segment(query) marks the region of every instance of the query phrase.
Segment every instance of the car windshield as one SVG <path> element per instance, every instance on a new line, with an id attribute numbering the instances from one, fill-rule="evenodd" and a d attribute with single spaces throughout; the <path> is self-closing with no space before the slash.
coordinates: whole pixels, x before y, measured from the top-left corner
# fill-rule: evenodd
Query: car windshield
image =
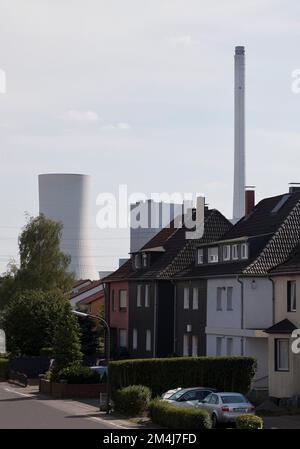
<path id="1" fill-rule="evenodd" d="M 168 398 L 170 400 L 174 400 L 175 401 L 179 399 L 179 398 L 186 392 L 181 390 L 177 392 L 172 395 Z"/>
<path id="2" fill-rule="evenodd" d="M 248 403 L 248 401 L 244 396 L 240 395 L 227 395 L 225 396 L 221 396 L 221 397 L 223 404 L 241 403 Z"/>

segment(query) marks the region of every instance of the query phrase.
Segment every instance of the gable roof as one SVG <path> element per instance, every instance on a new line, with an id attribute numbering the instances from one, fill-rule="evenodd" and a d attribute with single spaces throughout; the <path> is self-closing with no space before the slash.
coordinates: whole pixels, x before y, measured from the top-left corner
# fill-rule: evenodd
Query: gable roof
<path id="1" fill-rule="evenodd" d="M 273 334 L 279 333 L 280 334 L 290 334 L 297 328 L 290 320 L 286 319 L 283 320 L 275 324 L 269 328 L 265 330 L 266 333 Z"/>
<path id="2" fill-rule="evenodd" d="M 187 240 L 186 235 L 187 230 L 184 226 L 176 228 L 173 220 L 168 227 L 164 228 L 146 244 L 143 247 L 139 252 L 149 252 L 158 247 L 164 250 L 156 254 L 156 258 L 153 262 L 150 267 L 134 270 L 132 263 L 132 258 L 115 272 L 103 280 L 103 282 L 109 282 L 118 280 L 153 279 L 169 279 L 178 271 L 183 269 L 194 260 L 195 248 L 199 243 L 203 243 L 215 240 L 228 231 L 232 224 L 218 211 L 214 209 L 205 209 L 204 234 L 201 239 Z"/>

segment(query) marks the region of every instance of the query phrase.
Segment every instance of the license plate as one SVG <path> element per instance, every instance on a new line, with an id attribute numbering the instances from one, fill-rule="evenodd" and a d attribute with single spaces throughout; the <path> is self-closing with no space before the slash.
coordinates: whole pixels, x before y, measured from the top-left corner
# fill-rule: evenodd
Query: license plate
<path id="1" fill-rule="evenodd" d="M 236 412 L 247 412 L 247 409 L 243 408 L 234 408 L 233 411 Z"/>

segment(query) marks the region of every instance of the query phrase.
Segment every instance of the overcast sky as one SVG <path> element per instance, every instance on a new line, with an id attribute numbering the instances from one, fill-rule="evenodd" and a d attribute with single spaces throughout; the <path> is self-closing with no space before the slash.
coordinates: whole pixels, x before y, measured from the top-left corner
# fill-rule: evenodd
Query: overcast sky
<path id="1" fill-rule="evenodd" d="M 86 173 L 93 176 L 93 247 L 97 268 L 106 269 L 116 266 L 118 256 L 127 256 L 128 240 L 126 231 L 105 233 L 96 229 L 96 195 L 100 192 L 115 192 L 120 184 L 127 184 L 130 192 L 204 192 L 208 203 L 230 218 L 232 213 L 233 141 L 233 55 L 235 45 L 246 45 L 246 115 L 247 183 L 257 185 L 257 198 L 286 192 L 289 181 L 300 181 L 300 96 L 291 92 L 291 71 L 300 68 L 300 3 L 296 0 L 209 0 L 0 0 L 0 69 L 5 71 L 7 79 L 7 94 L 0 94 L 0 205 L 0 268 L 2 272 L 10 256 L 17 256 L 16 241 L 20 228 L 25 222 L 24 213 L 36 214 L 38 210 L 37 177 L 39 173 L 56 172 Z"/>

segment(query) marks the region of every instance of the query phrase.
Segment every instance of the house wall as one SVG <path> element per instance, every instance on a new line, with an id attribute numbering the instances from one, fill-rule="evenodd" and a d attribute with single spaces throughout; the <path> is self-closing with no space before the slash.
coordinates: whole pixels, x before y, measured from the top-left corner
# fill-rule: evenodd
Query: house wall
<path id="1" fill-rule="evenodd" d="M 251 278 L 243 278 L 242 281 L 244 285 L 244 327 L 250 329 L 265 329 L 269 327 L 273 324 L 273 315 L 272 292 L 272 283 L 268 278 L 262 277 L 255 277 Z"/>
<path id="2" fill-rule="evenodd" d="M 172 355 L 174 351 L 174 286 L 171 282 L 167 281 L 161 281 L 156 283 L 158 291 L 157 314 L 156 320 L 157 322 L 157 336 L 155 344 L 156 344 L 156 357 L 166 357 Z"/>
<path id="3" fill-rule="evenodd" d="M 127 348 L 128 346 L 128 321 L 129 299 L 129 289 L 128 282 L 120 281 L 116 282 L 111 282 L 109 285 L 109 300 L 108 311 L 109 323 L 112 330 L 112 334 L 113 344 L 118 350 L 119 346 L 119 329 L 127 329 Z M 127 307 L 125 310 L 121 310 L 119 306 L 119 296 L 121 290 L 127 290 Z M 112 299 L 114 293 L 115 298 L 116 310 L 113 310 L 113 301 Z"/>
<path id="4" fill-rule="evenodd" d="M 183 342 L 185 333 L 190 335 L 188 345 L 189 355 L 192 355 L 192 336 L 198 337 L 198 356 L 206 355 L 206 338 L 205 334 L 206 318 L 206 307 L 207 285 L 206 280 L 197 280 L 193 281 L 184 281 L 176 283 L 176 297 L 175 304 L 176 302 L 175 323 L 175 353 L 180 356 L 184 356 L 184 346 Z M 193 300 L 193 289 L 198 288 L 198 310 L 193 310 L 192 306 Z M 189 287 L 189 309 L 184 309 L 184 289 Z M 187 325 L 191 325 L 191 331 L 187 332 Z"/>

